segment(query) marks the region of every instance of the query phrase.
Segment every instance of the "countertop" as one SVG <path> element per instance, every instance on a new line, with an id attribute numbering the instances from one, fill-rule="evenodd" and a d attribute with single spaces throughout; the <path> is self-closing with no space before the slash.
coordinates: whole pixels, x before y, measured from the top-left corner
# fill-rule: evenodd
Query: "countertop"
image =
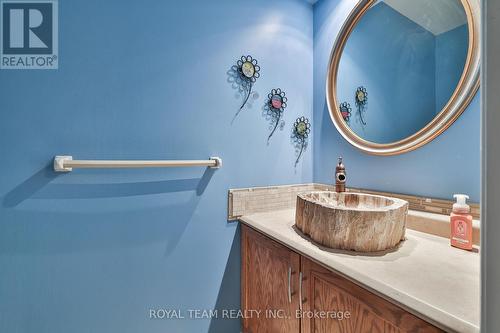
<path id="1" fill-rule="evenodd" d="M 409 229 L 406 232 L 406 238 L 396 250 L 369 254 L 362 254 L 354 252 L 328 249 L 311 241 L 294 229 L 295 217 L 295 209 L 287 209 L 272 212 L 258 213 L 240 217 L 241 222 L 261 232 L 301 254 L 340 274 L 373 292 L 397 304 L 406 310 L 448 331 L 455 332 L 479 332 L 480 306 L 480 257 L 478 253 L 465 251 L 451 247 L 448 239 Z"/>

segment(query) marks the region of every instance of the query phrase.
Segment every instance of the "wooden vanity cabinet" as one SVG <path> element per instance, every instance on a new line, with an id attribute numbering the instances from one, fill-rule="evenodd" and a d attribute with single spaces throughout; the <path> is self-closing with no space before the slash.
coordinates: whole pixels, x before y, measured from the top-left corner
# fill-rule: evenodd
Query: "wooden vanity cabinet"
<path id="1" fill-rule="evenodd" d="M 443 331 L 341 276 L 298 254 L 277 242 L 243 224 L 242 229 L 242 289 L 243 333 L 274 333 L 278 332 L 295 333 L 363 333 L 422 332 L 443 332 Z"/>
<path id="2" fill-rule="evenodd" d="M 248 333 L 285 333 L 300 332 L 300 320 L 294 315 L 299 306 L 299 301 L 297 293 L 297 277 L 300 270 L 300 256 L 286 247 L 243 225 L 241 248 L 242 259 L 241 290 L 241 305 L 244 316 L 243 323 L 243 332 Z"/>
<path id="3" fill-rule="evenodd" d="M 303 278 L 302 286 L 303 300 L 303 310 L 307 313 L 326 313 L 330 315 L 331 319 L 312 318 L 303 316 L 301 323 L 302 333 L 335 332 L 363 333 L 376 332 L 443 332 L 443 331 L 363 288 L 343 277 L 326 269 L 305 257 L 301 257 L 301 270 Z M 349 312 L 349 318 L 346 317 Z"/>

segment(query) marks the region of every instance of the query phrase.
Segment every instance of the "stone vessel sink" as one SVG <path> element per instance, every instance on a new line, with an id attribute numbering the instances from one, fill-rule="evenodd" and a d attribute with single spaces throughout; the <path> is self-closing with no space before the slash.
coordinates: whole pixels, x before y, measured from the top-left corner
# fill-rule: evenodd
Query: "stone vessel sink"
<path id="1" fill-rule="evenodd" d="M 408 202 L 400 199 L 368 194 L 345 192 L 341 193 L 326 191 L 298 194 L 297 199 L 295 225 L 301 232 L 310 237 L 313 241 L 330 248 L 368 252 L 387 250 L 394 247 L 405 237 Z"/>

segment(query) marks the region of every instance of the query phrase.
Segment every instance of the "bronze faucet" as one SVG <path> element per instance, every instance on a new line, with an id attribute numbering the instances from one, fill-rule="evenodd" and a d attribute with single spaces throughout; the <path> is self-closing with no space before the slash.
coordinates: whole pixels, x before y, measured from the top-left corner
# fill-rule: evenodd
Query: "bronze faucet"
<path id="1" fill-rule="evenodd" d="M 344 163 L 343 165 L 342 161 L 342 157 L 339 157 L 337 167 L 336 165 L 335 178 L 336 182 L 335 183 L 335 191 L 338 192 L 345 192 L 346 175 Z"/>

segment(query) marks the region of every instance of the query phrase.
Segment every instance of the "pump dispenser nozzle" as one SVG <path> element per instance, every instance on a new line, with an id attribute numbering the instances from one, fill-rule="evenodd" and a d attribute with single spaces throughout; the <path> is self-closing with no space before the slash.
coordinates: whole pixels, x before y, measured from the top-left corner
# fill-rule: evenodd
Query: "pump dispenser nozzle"
<path id="1" fill-rule="evenodd" d="M 464 194 L 456 194 L 453 196 L 456 200 L 456 203 L 453 204 L 453 211 L 455 212 L 462 213 L 466 213 L 470 212 L 470 207 L 466 202 L 466 201 L 470 197 Z"/>

